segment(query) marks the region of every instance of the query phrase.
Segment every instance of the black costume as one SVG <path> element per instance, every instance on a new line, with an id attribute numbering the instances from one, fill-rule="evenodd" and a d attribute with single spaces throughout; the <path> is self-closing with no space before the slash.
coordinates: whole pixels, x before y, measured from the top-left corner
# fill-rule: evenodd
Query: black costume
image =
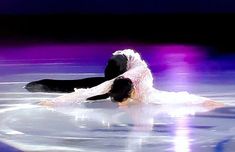
<path id="1" fill-rule="evenodd" d="M 106 81 L 114 78 L 126 72 L 127 68 L 127 57 L 124 55 L 113 55 L 109 60 L 104 72 L 104 77 L 94 77 L 82 79 L 74 80 L 61 80 L 45 79 L 28 83 L 25 87 L 28 91 L 33 92 L 57 92 L 66 93 L 73 92 L 75 87 L 76 88 L 90 88 L 98 85 Z"/>

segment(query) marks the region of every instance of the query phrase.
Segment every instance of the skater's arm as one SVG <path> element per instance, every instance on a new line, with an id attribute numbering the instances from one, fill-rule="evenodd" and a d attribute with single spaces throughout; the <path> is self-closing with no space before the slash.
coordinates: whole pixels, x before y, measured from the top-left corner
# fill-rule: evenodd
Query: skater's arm
<path id="1" fill-rule="evenodd" d="M 87 102 L 92 102 L 87 100 L 86 99 L 92 96 L 94 96 L 107 93 L 109 91 L 114 79 L 107 81 L 97 86 L 91 88 L 83 89 L 75 89 L 75 92 L 74 92 L 60 96 L 56 98 L 49 100 L 41 102 L 40 105 L 48 106 L 52 107 L 62 105 L 77 104 Z"/>
<path id="2" fill-rule="evenodd" d="M 103 77 L 91 77 L 93 78 L 88 78 L 73 80 L 61 80 L 45 79 L 31 82 L 27 84 L 24 88 L 29 91 L 32 92 L 56 92 L 65 93 L 69 93 L 74 91 L 74 88 L 90 88 L 98 85 L 102 83 L 107 80 Z"/>
<path id="3" fill-rule="evenodd" d="M 223 103 L 211 100 L 205 100 L 201 105 L 206 108 L 210 110 L 211 110 L 218 108 L 223 107 L 226 105 Z"/>

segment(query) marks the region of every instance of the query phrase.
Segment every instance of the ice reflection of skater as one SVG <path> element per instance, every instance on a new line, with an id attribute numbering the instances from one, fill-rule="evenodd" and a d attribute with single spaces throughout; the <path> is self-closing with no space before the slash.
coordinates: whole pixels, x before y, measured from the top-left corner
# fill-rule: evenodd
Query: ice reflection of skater
<path id="1" fill-rule="evenodd" d="M 187 92 L 174 92 L 162 91 L 157 89 L 153 87 L 153 79 L 152 74 L 145 61 L 141 59 L 140 55 L 132 50 L 128 49 L 126 50 L 116 51 L 113 55 L 124 55 L 127 59 L 127 71 L 117 77 L 114 78 L 94 87 L 85 89 L 75 89 L 75 92 L 64 95 L 53 99 L 48 101 L 41 102 L 42 105 L 51 106 L 55 106 L 73 104 L 85 102 L 92 102 L 97 101 L 102 97 L 110 97 L 112 101 L 117 103 L 121 106 L 126 106 L 131 104 L 142 103 L 167 104 L 201 105 L 210 108 L 214 108 L 218 107 L 223 106 L 223 104 L 211 100 L 207 98 L 198 96 Z"/>
<path id="2" fill-rule="evenodd" d="M 132 121 L 133 127 L 132 125 L 130 131 L 128 134 L 126 143 L 126 147 L 127 151 L 133 152 L 142 151 L 147 151 L 144 149 L 144 145 L 146 145 L 151 142 L 151 136 L 153 136 L 154 132 L 153 133 L 154 121 L 154 117 L 156 113 L 149 107 L 144 105 L 138 104 L 139 105 L 135 105 L 130 108 L 126 108 L 126 111 L 130 117 Z"/>

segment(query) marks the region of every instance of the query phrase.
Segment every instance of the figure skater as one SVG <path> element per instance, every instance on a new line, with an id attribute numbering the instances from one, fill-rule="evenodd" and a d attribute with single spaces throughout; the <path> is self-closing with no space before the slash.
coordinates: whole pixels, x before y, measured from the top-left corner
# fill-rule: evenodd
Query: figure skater
<path id="1" fill-rule="evenodd" d="M 99 98 L 109 98 L 120 106 L 127 106 L 133 104 L 143 103 L 164 104 L 178 104 L 197 105 L 201 105 L 210 108 L 215 108 L 223 106 L 223 104 L 218 102 L 213 101 L 207 98 L 198 96 L 187 92 L 174 92 L 162 91 L 157 89 L 153 87 L 153 79 L 152 74 L 145 61 L 141 59 L 140 55 L 132 50 L 128 49 L 124 50 L 116 51 L 113 55 L 124 55 L 127 59 L 127 69 L 124 73 L 117 77 L 110 80 L 104 82 L 94 87 L 85 89 L 75 89 L 75 92 L 71 93 L 55 98 L 51 100 L 41 102 L 40 105 L 54 107 L 63 105 L 80 104 L 78 103 L 103 101 Z"/>
<path id="2" fill-rule="evenodd" d="M 110 58 L 104 71 L 104 77 L 94 77 L 82 79 L 74 80 L 61 80 L 45 79 L 31 82 L 27 84 L 24 88 L 31 92 L 52 92 L 69 93 L 74 91 L 74 88 L 90 88 L 98 85 L 108 80 L 110 80 L 126 72 L 127 68 L 127 59 L 125 55 L 119 54 L 112 54 L 114 55 Z"/>

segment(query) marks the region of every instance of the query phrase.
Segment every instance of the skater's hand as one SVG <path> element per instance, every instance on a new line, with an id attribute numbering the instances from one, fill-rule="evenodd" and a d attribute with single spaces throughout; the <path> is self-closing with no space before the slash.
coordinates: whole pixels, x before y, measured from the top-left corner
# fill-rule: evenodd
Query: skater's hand
<path id="1" fill-rule="evenodd" d="M 218 108 L 224 107 L 225 105 L 223 103 L 217 102 L 211 100 L 207 100 L 203 102 L 202 105 L 207 108 L 212 110 Z"/>
<path id="2" fill-rule="evenodd" d="M 51 85 L 51 80 L 47 79 L 42 79 L 44 80 L 34 81 L 29 83 L 24 86 L 23 88 L 29 91 L 30 92 L 52 92 L 49 86 Z"/>
<path id="3" fill-rule="evenodd" d="M 46 100 L 47 101 L 42 101 L 38 104 L 41 106 L 49 107 L 49 108 L 54 106 L 54 103 L 52 101 Z"/>

